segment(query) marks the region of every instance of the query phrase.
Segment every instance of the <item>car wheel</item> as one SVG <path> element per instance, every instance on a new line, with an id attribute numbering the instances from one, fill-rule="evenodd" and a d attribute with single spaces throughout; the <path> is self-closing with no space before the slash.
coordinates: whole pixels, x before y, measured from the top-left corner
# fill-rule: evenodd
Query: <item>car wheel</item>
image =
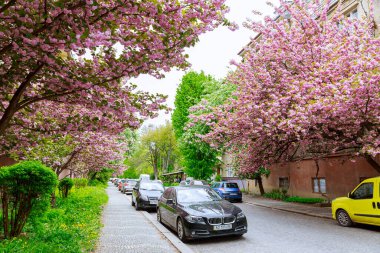
<path id="1" fill-rule="evenodd" d="M 135 205 L 135 209 L 138 210 L 140 210 L 140 207 L 138 201 L 136 201 Z"/>
<path id="2" fill-rule="evenodd" d="M 132 197 L 131 204 L 133 206 L 135 206 L 135 204 L 133 200 L 133 199 Z"/>
<path id="3" fill-rule="evenodd" d="M 179 218 L 177 222 L 177 230 L 178 238 L 183 242 L 187 242 L 188 240 L 185 234 L 185 232 L 182 220 Z"/>
<path id="4" fill-rule="evenodd" d="M 346 211 L 342 209 L 339 209 L 336 214 L 336 217 L 338 224 L 344 227 L 349 227 L 353 225 L 353 223 L 350 217 Z"/>
<path id="5" fill-rule="evenodd" d="M 160 210 L 161 209 L 157 208 L 157 221 L 162 224 L 161 215 Z"/>

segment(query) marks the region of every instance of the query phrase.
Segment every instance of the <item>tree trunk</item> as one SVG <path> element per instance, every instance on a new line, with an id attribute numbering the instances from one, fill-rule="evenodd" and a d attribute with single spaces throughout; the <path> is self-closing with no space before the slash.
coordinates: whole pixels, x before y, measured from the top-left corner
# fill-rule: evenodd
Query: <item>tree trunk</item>
<path id="1" fill-rule="evenodd" d="M 43 63 L 39 63 L 35 69 L 27 75 L 25 79 L 20 85 L 9 102 L 8 106 L 5 110 L 0 120 L 0 136 L 5 136 L 5 132 L 8 127 L 11 120 L 18 109 L 19 103 L 26 89 L 29 85 L 33 77 L 40 71 L 44 64 Z"/>
<path id="2" fill-rule="evenodd" d="M 368 163 L 379 173 L 380 173 L 380 165 L 373 157 L 369 155 L 365 155 L 365 157 Z"/>
<path id="3" fill-rule="evenodd" d="M 257 180 L 259 187 L 261 197 L 262 196 L 265 194 L 265 193 L 262 181 L 262 177 L 260 175 L 258 178 L 257 176 Z"/>
<path id="4" fill-rule="evenodd" d="M 54 208 L 55 208 L 56 204 L 56 199 L 55 190 L 51 195 L 51 207 Z"/>

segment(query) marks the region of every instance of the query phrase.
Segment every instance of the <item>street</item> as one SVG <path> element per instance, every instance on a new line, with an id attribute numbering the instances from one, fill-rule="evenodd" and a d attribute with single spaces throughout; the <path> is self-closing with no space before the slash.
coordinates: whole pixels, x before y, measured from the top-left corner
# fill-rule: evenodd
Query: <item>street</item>
<path id="1" fill-rule="evenodd" d="M 380 244 L 380 228 L 376 227 L 360 225 L 350 228 L 345 228 L 338 226 L 334 220 L 318 218 L 249 205 L 244 204 L 235 204 L 243 210 L 247 217 L 248 221 L 248 233 L 241 238 L 226 237 L 207 239 L 192 241 L 187 244 L 194 252 L 210 253 L 253 252 L 267 253 L 279 252 L 306 253 L 304 252 L 319 253 L 323 253 L 327 252 L 332 253 L 372 253 L 378 251 Z M 150 212 L 155 218 L 156 212 Z"/>

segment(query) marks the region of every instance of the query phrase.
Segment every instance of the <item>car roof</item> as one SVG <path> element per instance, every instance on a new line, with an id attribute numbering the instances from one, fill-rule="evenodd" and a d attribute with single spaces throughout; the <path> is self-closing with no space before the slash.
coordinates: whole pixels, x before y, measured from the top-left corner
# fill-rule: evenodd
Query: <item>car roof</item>
<path id="1" fill-rule="evenodd" d="M 173 186 L 168 188 L 174 188 L 179 190 L 182 189 L 187 189 L 202 188 L 210 188 L 210 186 L 206 185 L 182 185 L 178 186 Z"/>

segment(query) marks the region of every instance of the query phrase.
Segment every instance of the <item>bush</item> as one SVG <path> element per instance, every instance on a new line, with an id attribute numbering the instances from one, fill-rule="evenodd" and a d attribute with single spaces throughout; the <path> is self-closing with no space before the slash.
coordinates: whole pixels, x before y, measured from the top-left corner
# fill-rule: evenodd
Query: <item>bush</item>
<path id="1" fill-rule="evenodd" d="M 278 200 L 285 200 L 288 196 L 286 195 L 286 191 L 284 191 L 277 189 L 273 189 L 271 192 L 267 193 L 266 192 L 263 196 L 267 198 Z"/>
<path id="2" fill-rule="evenodd" d="M 311 204 L 320 203 L 324 202 L 324 199 L 318 198 L 307 198 L 295 196 L 293 196 L 285 199 L 286 202 L 291 202 L 304 203 Z"/>
<path id="3" fill-rule="evenodd" d="M 49 208 L 45 214 L 37 217 L 32 222 L 28 220 L 25 229 L 27 236 L 9 240 L 0 240 L 0 252 L 17 252 L 40 253 L 50 252 L 59 253 L 70 253 L 93 252 L 98 239 L 101 226 L 101 219 L 102 207 L 107 201 L 107 195 L 104 189 L 99 187 L 86 187 L 84 188 L 74 188 L 67 198 L 57 197 L 56 209 Z"/>
<path id="4" fill-rule="evenodd" d="M 162 184 L 166 187 L 174 186 L 178 186 L 180 184 L 176 182 L 169 183 L 171 182 L 165 182 Z"/>
<path id="5" fill-rule="evenodd" d="M 74 183 L 74 187 L 77 188 L 82 188 L 87 186 L 88 184 L 88 179 L 86 178 L 74 178 L 73 181 Z"/>
<path id="6" fill-rule="evenodd" d="M 70 178 L 64 178 L 59 181 L 58 188 L 62 198 L 67 198 L 67 197 L 69 193 L 74 184 L 73 180 Z"/>
<path id="7" fill-rule="evenodd" d="M 51 169 L 36 161 L 26 161 L 7 167 L 0 168 L 0 190 L 2 202 L 2 217 L 4 236 L 6 238 L 15 237 L 19 236 L 32 210 L 33 206 L 43 203 L 47 203 L 46 201 L 54 191 L 57 184 L 57 176 Z M 43 208 L 38 209 L 43 210 Z"/>
<path id="8" fill-rule="evenodd" d="M 220 174 L 218 174 L 217 176 L 216 174 L 215 181 L 216 182 L 221 182 L 222 180 L 222 178 Z"/>

